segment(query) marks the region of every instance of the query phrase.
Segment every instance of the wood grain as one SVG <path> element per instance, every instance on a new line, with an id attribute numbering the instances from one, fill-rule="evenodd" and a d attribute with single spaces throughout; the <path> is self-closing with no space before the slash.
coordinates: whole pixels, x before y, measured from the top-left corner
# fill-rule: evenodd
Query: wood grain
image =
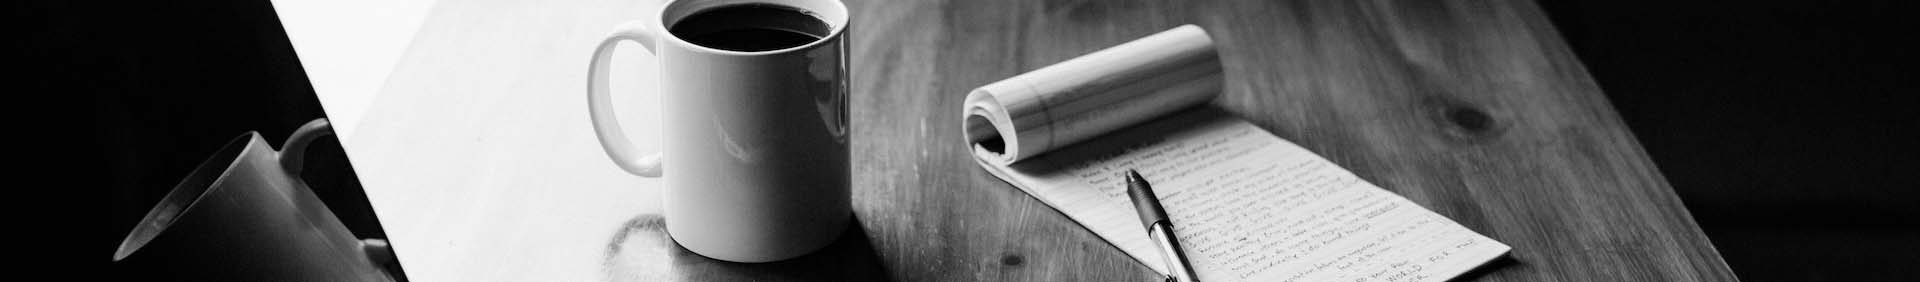
<path id="1" fill-rule="evenodd" d="M 588 52 L 602 33 L 621 21 L 644 18 L 658 4 L 631 0 L 578 1 L 444 0 L 435 8 L 346 147 L 408 273 L 417 281 L 533 280 L 550 281 L 612 280 L 1156 281 L 1154 273 L 1042 203 L 985 172 L 971 161 L 960 132 L 961 101 L 973 87 L 1186 23 L 1200 25 L 1215 39 L 1226 74 L 1226 92 L 1214 103 L 1424 206 L 1513 247 L 1510 256 L 1460 280 L 1507 281 L 1729 281 L 1736 280 L 1595 84 L 1531 1 L 847 1 L 855 13 L 851 30 L 855 227 L 826 251 L 771 265 L 723 263 L 687 253 L 659 231 L 659 182 L 625 175 L 606 160 L 587 125 L 582 85 Z M 656 83 L 644 55 L 616 55 L 617 93 Z M 658 132 L 646 102 L 621 112 L 630 133 Z M 658 148 L 657 136 L 636 136 L 642 148 Z"/>

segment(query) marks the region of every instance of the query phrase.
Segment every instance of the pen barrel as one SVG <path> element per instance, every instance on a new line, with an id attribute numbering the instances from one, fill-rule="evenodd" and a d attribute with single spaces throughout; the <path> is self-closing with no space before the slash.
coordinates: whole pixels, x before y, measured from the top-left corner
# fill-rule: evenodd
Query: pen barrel
<path id="1" fill-rule="evenodd" d="M 1149 235 L 1159 246 L 1164 257 L 1164 261 L 1171 275 L 1179 282 L 1192 282 L 1199 281 L 1197 277 L 1177 239 L 1173 234 L 1172 225 L 1164 220 L 1151 225 L 1149 229 Z"/>
<path id="2" fill-rule="evenodd" d="M 1130 171 L 1122 175 L 1126 181 L 1129 198 L 1134 205 L 1144 227 L 1150 229 L 1157 223 L 1167 223 L 1171 222 L 1150 184 L 1149 184 L 1134 172 Z"/>

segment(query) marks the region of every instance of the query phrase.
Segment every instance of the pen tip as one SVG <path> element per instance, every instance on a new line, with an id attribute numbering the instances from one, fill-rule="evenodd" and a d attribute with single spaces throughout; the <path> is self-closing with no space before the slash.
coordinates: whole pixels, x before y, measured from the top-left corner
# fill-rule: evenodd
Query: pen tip
<path id="1" fill-rule="evenodd" d="M 1126 183 L 1132 184 L 1140 182 L 1144 182 L 1143 177 L 1135 170 L 1129 169 L 1122 175 Z"/>

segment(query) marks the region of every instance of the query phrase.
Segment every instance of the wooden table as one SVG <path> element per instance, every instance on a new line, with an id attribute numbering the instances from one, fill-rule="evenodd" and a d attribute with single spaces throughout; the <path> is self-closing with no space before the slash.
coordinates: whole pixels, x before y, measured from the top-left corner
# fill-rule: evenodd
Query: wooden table
<path id="1" fill-rule="evenodd" d="M 1715 281 L 1736 280 L 1592 80 L 1534 3 L 1525 1 L 848 1 L 855 13 L 852 44 L 856 230 L 820 253 L 771 264 L 736 264 L 705 259 L 675 247 L 659 228 L 659 182 L 625 175 L 602 154 L 588 124 L 582 85 L 589 52 L 599 36 L 618 22 L 640 18 L 658 4 L 623 0 L 555 1 L 445 0 L 437 5 L 346 146 L 404 265 L 414 281 L 651 281 L 659 278 L 781 280 L 1009 281 L 1153 281 L 1152 272 L 1045 205 L 977 168 L 960 142 L 960 101 L 974 87 L 1187 22 L 1206 28 L 1218 43 L 1227 74 L 1226 92 L 1216 104 L 1449 218 L 1514 247 L 1511 256 L 1467 275 L 1471 281 Z M 629 44 L 616 59 L 616 100 L 650 99 L 651 59 Z M 659 132 L 647 102 L 625 102 L 628 132 Z M 657 136 L 638 138 L 644 148 L 659 148 Z"/>

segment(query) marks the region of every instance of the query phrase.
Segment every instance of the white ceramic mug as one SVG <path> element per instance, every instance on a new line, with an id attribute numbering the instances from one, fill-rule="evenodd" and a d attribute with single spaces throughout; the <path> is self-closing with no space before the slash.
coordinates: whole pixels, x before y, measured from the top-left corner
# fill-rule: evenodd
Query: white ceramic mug
<path id="1" fill-rule="evenodd" d="M 599 43 L 590 66 L 588 85 L 589 110 L 601 145 L 619 167 L 638 176 L 666 177 L 665 219 L 669 235 L 686 249 L 711 258 L 739 262 L 767 262 L 796 257 L 821 248 L 835 240 L 851 218 L 850 206 L 847 45 L 848 9 L 836 0 L 677 0 L 664 3 L 657 19 L 624 23 Z M 813 15 L 826 25 L 829 32 L 814 42 L 776 50 L 747 52 L 718 49 L 694 44 L 668 31 L 675 23 L 701 12 L 736 5 L 776 5 Z M 665 134 L 664 151 L 657 159 L 638 151 L 620 128 L 608 92 L 609 63 L 615 46 L 622 41 L 638 42 L 657 57 Z"/>

